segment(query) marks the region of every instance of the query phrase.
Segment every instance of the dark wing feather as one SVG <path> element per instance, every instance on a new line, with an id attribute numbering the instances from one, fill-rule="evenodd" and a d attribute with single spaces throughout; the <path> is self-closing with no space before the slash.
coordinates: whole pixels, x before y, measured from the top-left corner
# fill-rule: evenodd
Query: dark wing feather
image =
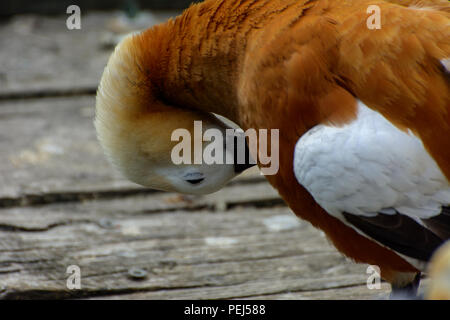
<path id="1" fill-rule="evenodd" d="M 427 227 L 440 237 L 445 240 L 450 239 L 450 207 L 443 207 L 442 209 L 442 213 L 439 215 L 429 219 L 424 219 L 422 220 Z"/>
<path id="2" fill-rule="evenodd" d="M 381 213 L 373 217 L 367 217 L 344 213 L 343 214 L 347 221 L 367 235 L 380 243 L 393 250 L 409 257 L 424 261 L 428 261 L 435 250 L 443 243 L 443 239 L 432 231 L 417 222 L 413 218 L 398 213 L 391 215 Z M 450 224 L 446 224 L 446 229 L 448 232 Z"/>

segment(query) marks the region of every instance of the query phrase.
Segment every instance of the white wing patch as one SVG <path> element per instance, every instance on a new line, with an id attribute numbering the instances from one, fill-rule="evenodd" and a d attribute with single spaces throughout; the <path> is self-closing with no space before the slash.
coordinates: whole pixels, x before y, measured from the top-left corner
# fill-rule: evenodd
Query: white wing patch
<path id="1" fill-rule="evenodd" d="M 380 213 L 388 215 L 398 212 L 408 216 L 421 224 L 420 220 L 439 215 L 442 207 L 450 204 L 450 184 L 436 163 L 428 153 L 420 139 L 411 133 L 401 131 L 380 114 L 359 101 L 357 119 L 348 125 L 341 127 L 318 125 L 301 137 L 296 145 L 294 153 L 294 172 L 298 182 L 306 188 L 314 198 L 328 213 L 345 222 L 342 212 L 365 216 L 375 216 Z"/>
<path id="2" fill-rule="evenodd" d="M 445 70 L 446 74 L 450 74 L 450 57 L 449 59 L 445 59 L 441 60 L 441 63 Z"/>

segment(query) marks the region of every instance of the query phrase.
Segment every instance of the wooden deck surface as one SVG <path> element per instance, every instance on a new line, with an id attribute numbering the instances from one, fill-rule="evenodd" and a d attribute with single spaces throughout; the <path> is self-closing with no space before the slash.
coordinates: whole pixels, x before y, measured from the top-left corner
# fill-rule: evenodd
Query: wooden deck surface
<path id="1" fill-rule="evenodd" d="M 234 180 L 223 190 L 209 196 L 186 196 L 147 190 L 124 180 L 107 163 L 96 140 L 93 124 L 95 92 L 103 68 L 112 49 L 108 39 L 115 39 L 108 30 L 114 29 L 114 13 L 98 13 L 82 16 L 82 30 L 69 31 L 65 27 L 65 15 L 56 17 L 18 16 L 0 26 L 0 205 L 0 297 L 7 299 L 36 298 L 165 299 L 382 299 L 387 297 L 390 287 L 383 282 L 380 290 L 368 290 L 366 265 L 357 265 L 346 259 L 329 244 L 322 233 L 295 217 L 265 180 L 254 170 Z M 67 267 L 71 265 L 79 266 L 81 273 L 81 289 L 67 289 Z M 163 21 L 170 13 L 151 14 L 147 24 Z"/>

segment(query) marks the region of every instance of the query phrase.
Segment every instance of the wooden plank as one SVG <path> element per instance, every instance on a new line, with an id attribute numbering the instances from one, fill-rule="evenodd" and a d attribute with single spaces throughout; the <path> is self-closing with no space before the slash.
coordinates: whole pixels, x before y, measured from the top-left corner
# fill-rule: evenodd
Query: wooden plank
<path id="1" fill-rule="evenodd" d="M 389 299 L 391 291 L 391 286 L 385 282 L 381 282 L 381 288 L 369 290 L 366 285 L 345 287 L 333 289 L 306 291 L 291 292 L 274 295 L 265 295 L 248 297 L 248 299 L 257 300 L 277 299 L 286 300 L 360 300 L 364 299 L 377 300 L 384 300 Z M 429 283 L 429 279 L 422 279 L 419 290 L 419 295 L 423 296 Z"/>
<path id="2" fill-rule="evenodd" d="M 133 300 L 138 299 L 142 300 L 159 299 L 203 300 L 208 299 L 250 299 L 254 300 L 263 299 L 280 299 L 287 300 L 288 298 L 297 300 L 312 299 L 346 299 L 350 298 L 357 299 L 383 299 L 389 296 L 390 285 L 386 285 L 379 290 L 372 291 L 361 285 L 364 280 L 362 277 L 356 279 L 354 274 L 346 276 L 311 278 L 299 276 L 298 278 L 284 279 L 277 278 L 251 281 L 239 284 L 235 284 L 224 286 L 151 291 L 117 295 L 95 297 L 91 299 L 100 299 L 104 300 L 108 299 Z M 255 297 L 255 293 L 263 295 Z M 296 261 L 299 263 L 305 263 L 301 261 Z M 283 264 L 286 261 L 280 260 Z"/>
<path id="3" fill-rule="evenodd" d="M 294 283 L 290 280 L 278 282 L 281 286 L 268 281 L 252 282 L 228 287 L 200 288 L 193 288 L 170 290 L 164 290 L 92 297 L 88 299 L 115 300 L 148 300 L 155 299 L 200 300 L 205 300 L 205 297 L 211 296 L 217 299 L 225 299 L 229 296 L 231 291 L 236 293 L 233 299 L 246 300 L 248 299 L 253 300 L 384 300 L 389 298 L 391 289 L 389 284 L 383 282 L 380 289 L 369 290 L 366 285 L 359 285 L 360 282 L 352 276 L 332 277 L 333 278 L 326 277 L 318 279 L 295 279 Z M 261 295 L 253 296 L 251 292 L 269 292 L 265 295 Z M 327 289 L 317 289 L 318 286 L 331 287 Z M 280 293 L 271 294 L 270 292 L 275 292 L 278 288 Z"/>
<path id="4" fill-rule="evenodd" d="M 0 282 L 4 298 L 38 298 L 85 297 L 143 293 L 145 298 L 190 298 L 195 299 L 210 298 L 240 298 L 253 296 L 282 294 L 290 292 L 319 290 L 362 285 L 366 280 L 365 266 L 349 262 L 330 246 L 323 235 L 307 223 L 299 221 L 287 207 L 278 207 L 258 209 L 249 206 L 236 207 L 226 211 L 197 210 L 193 211 L 179 210 L 171 212 L 148 212 L 142 208 L 154 206 L 154 197 L 137 196 L 128 198 L 120 205 L 120 200 L 98 200 L 79 203 L 47 205 L 41 208 L 18 208 L 1 210 L 0 216 L 18 228 L 6 229 L 4 220 L 0 229 Z M 70 291 L 66 287 L 66 268 L 70 265 L 79 265 L 82 276 L 82 289 Z M 137 281 L 128 274 L 133 267 L 143 269 L 148 274 L 145 279 Z M 26 220 L 37 221 L 40 217 L 45 223 L 40 223 L 41 229 L 26 229 L 31 226 Z M 48 221 L 53 221 L 52 225 L 44 225 Z"/>
<path id="5" fill-rule="evenodd" d="M 257 184 L 229 186 L 211 195 L 188 196 L 170 193 L 158 193 L 134 195 L 103 199 L 95 201 L 83 201 L 83 207 L 76 202 L 70 203 L 62 203 L 52 206 L 14 207 L 0 210 L 0 230 L 43 231 L 50 228 L 73 222 L 82 221 L 96 217 L 96 213 L 99 209 L 103 213 L 108 213 L 109 220 L 113 220 L 116 216 L 120 217 L 125 212 L 132 210 L 139 213 L 152 214 L 170 212 L 178 210 L 183 210 L 192 212 L 205 210 L 214 211 L 223 211 L 228 208 L 267 207 L 277 203 L 283 208 L 284 204 L 275 191 L 266 182 Z M 73 214 L 61 214 L 61 212 L 73 212 Z M 48 208 L 58 208 L 56 211 Z"/>
<path id="6" fill-rule="evenodd" d="M 22 100 L 4 101 L 0 102 L 0 160 L 2 164 L 0 168 L 0 206 L 7 206 L 30 203 L 45 203 L 55 201 L 78 200 L 95 196 L 110 196 L 133 193 L 139 191 L 144 192 L 143 188 L 125 180 L 107 163 L 96 137 L 93 124 L 95 100 L 95 96 L 83 96 L 79 97 L 63 97 Z M 255 168 L 254 171 L 246 173 L 245 178 L 262 181 L 263 177 L 259 176 L 258 172 Z"/>
<path id="7" fill-rule="evenodd" d="M 0 98 L 38 97 L 48 95 L 83 93 L 95 93 L 104 67 L 113 48 L 111 44 L 105 46 L 105 42 L 110 43 L 109 38 L 138 29 L 143 29 L 162 22 L 179 13 L 179 11 L 170 11 L 145 13 L 137 20 L 128 20 L 122 15 L 115 13 L 81 13 L 81 30 L 68 30 L 66 26 L 67 15 L 64 10 L 60 15 L 51 17 L 29 15 L 12 17 L 9 21 L 0 25 L 0 62 Z"/>
<path id="8" fill-rule="evenodd" d="M 96 139 L 93 124 L 94 96 L 71 98 L 52 98 L 33 100 L 23 100 L 4 102 L 0 103 L 0 160 L 2 164 L 0 168 L 1 183 L 0 192 L 0 198 L 19 198 L 25 194 L 38 194 L 43 193 L 97 190 L 102 184 L 110 189 L 119 188 L 130 188 L 131 184 L 123 182 L 106 162 Z"/>

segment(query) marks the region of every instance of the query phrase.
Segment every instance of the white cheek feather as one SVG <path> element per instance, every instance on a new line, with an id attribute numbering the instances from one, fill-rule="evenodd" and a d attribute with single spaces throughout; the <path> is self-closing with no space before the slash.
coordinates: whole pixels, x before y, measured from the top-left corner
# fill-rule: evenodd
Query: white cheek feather
<path id="1" fill-rule="evenodd" d="M 425 149 L 421 140 L 412 134 L 401 131 L 380 114 L 359 102 L 357 119 L 351 123 L 342 127 L 319 125 L 312 129 L 300 138 L 295 147 L 294 162 L 294 172 L 298 182 L 306 188 L 320 205 L 330 214 L 343 220 L 341 211 L 357 215 L 373 216 L 379 213 L 390 214 L 396 213 L 392 208 L 416 220 L 435 216 L 441 212 L 441 206 L 450 204 L 450 185 L 440 169 Z"/>

